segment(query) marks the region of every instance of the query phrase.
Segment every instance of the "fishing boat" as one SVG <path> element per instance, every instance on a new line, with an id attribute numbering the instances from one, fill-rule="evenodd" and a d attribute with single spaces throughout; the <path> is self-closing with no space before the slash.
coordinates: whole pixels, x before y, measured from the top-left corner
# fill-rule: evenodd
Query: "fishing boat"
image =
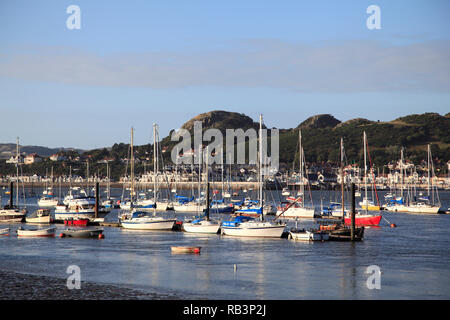
<path id="1" fill-rule="evenodd" d="M 262 147 L 262 115 L 260 115 L 259 145 L 259 200 L 261 213 L 258 220 L 254 219 L 243 222 L 236 221 L 236 216 L 234 222 L 228 223 L 222 223 L 221 228 L 223 234 L 231 236 L 248 237 L 281 238 L 286 226 L 285 224 L 280 223 L 276 223 L 273 221 L 265 221 L 262 211 L 263 205 L 263 185 L 261 168 L 263 163 L 262 156 L 263 158 Z"/>
<path id="2" fill-rule="evenodd" d="M 40 207 L 55 207 L 58 203 L 58 199 L 54 197 L 53 192 L 53 167 L 52 165 L 51 176 L 51 186 L 47 188 L 47 183 L 48 179 L 47 174 L 47 168 L 46 171 L 46 177 L 45 175 L 46 180 L 45 185 L 46 183 L 46 187 L 41 198 L 38 201 L 39 208 Z"/>
<path id="3" fill-rule="evenodd" d="M 4 235 L 3 236 L 9 235 L 10 229 L 11 228 L 4 228 L 0 229 L 0 235 Z"/>
<path id="4" fill-rule="evenodd" d="M 171 252 L 174 253 L 183 253 L 200 254 L 201 248 L 202 247 L 196 247 L 178 246 L 172 246 L 171 248 Z"/>
<path id="5" fill-rule="evenodd" d="M 25 216 L 25 221 L 26 223 L 39 224 L 48 224 L 52 222 L 51 212 L 50 209 L 37 209 L 33 214 Z"/>
<path id="6" fill-rule="evenodd" d="M 22 227 L 21 227 L 16 231 L 18 237 L 54 237 L 55 233 L 56 227 L 53 227 L 41 229 L 26 229 Z"/>
<path id="7" fill-rule="evenodd" d="M 100 234 L 102 234 L 104 230 L 104 229 L 99 228 L 95 229 L 70 229 L 70 228 L 63 231 L 60 236 L 62 237 L 83 238 L 98 238 Z"/>

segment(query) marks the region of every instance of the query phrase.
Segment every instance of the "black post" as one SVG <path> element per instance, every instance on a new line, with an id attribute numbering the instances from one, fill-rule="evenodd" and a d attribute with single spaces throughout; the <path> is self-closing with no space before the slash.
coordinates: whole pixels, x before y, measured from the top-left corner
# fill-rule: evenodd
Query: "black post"
<path id="1" fill-rule="evenodd" d="M 210 199 L 210 194 L 209 196 L 210 190 L 210 185 L 208 181 L 207 184 L 207 188 L 206 192 L 207 190 L 206 199 L 206 220 L 209 221 Z"/>
<path id="2" fill-rule="evenodd" d="M 13 204 L 13 183 L 11 180 L 10 185 L 10 192 L 9 207 L 12 208 Z"/>
<path id="3" fill-rule="evenodd" d="M 354 241 L 355 239 L 355 185 L 353 182 L 351 185 L 351 200 L 352 198 L 351 205 L 351 241 Z"/>
<path id="4" fill-rule="evenodd" d="M 95 218 L 98 218 L 99 204 L 99 184 L 100 183 L 96 182 L 95 189 Z"/>

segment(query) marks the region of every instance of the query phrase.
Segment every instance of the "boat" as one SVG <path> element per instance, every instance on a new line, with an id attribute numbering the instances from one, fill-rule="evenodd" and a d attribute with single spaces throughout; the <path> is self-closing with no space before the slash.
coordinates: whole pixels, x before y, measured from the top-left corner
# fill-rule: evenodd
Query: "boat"
<path id="1" fill-rule="evenodd" d="M 52 222 L 51 212 L 50 209 L 38 209 L 31 215 L 26 215 L 25 218 L 25 222 L 28 223 L 33 223 L 38 224 L 43 223 L 48 224 Z"/>
<path id="2" fill-rule="evenodd" d="M 419 195 L 418 199 L 414 198 L 410 195 L 405 200 L 403 197 L 403 187 L 402 190 L 402 195 L 398 199 L 390 200 L 384 207 L 385 210 L 396 212 L 400 212 L 430 214 L 437 214 L 441 212 L 441 205 L 438 192 L 437 187 L 433 188 L 433 184 L 429 183 L 433 181 L 434 173 L 434 169 L 432 161 L 431 150 L 430 145 L 428 145 L 427 158 L 428 174 L 427 185 L 428 183 L 427 192 L 427 196 Z M 401 168 L 402 186 L 403 184 L 403 148 L 401 151 L 401 163 L 400 161 Z"/>
<path id="3" fill-rule="evenodd" d="M 375 177 L 372 171 L 372 166 L 371 168 L 373 183 L 372 193 L 376 193 L 375 194 L 377 200 L 377 204 L 374 203 L 374 201 L 369 199 L 367 193 L 367 182 L 368 178 L 367 165 L 367 159 L 368 149 L 367 136 L 365 130 L 363 133 L 364 156 L 364 169 L 365 167 L 364 175 L 365 195 L 363 199 L 359 204 L 365 211 L 379 211 L 381 210 L 380 206 L 378 202 L 378 196 L 376 188 Z M 369 155 L 369 161 L 370 159 L 370 153 Z"/>
<path id="4" fill-rule="evenodd" d="M 61 204 L 63 205 L 57 205 L 54 212 L 55 220 L 62 221 L 72 219 L 86 219 L 93 220 L 95 217 L 95 199 L 94 202 L 89 198 L 87 197 L 85 198 L 75 198 L 70 200 L 67 205 Z"/>
<path id="5" fill-rule="evenodd" d="M 172 230 L 176 222 L 176 218 L 167 218 L 160 216 L 156 216 L 156 207 L 153 207 L 153 216 L 150 216 L 148 212 L 140 211 L 133 209 L 121 215 L 119 220 L 121 227 L 125 229 L 146 230 Z M 131 128 L 131 203 L 131 208 L 133 208 L 134 182 L 134 165 L 133 142 L 133 128 Z M 156 123 L 153 126 L 154 144 L 153 142 L 154 150 L 154 203 L 156 203 L 157 190 L 156 167 L 157 158 L 156 145 Z"/>
<path id="6" fill-rule="evenodd" d="M 22 222 L 27 212 L 23 209 L 19 209 L 16 205 L 13 204 L 13 182 L 10 182 L 10 190 L 9 197 L 10 195 L 9 203 L 2 208 L 0 208 L 0 223 Z"/>
<path id="7" fill-rule="evenodd" d="M 26 229 L 22 227 L 21 227 L 16 231 L 18 237 L 54 237 L 55 233 L 56 227 L 53 227 L 41 229 Z"/>
<path id="8" fill-rule="evenodd" d="M 53 196 L 54 195 L 47 195 L 49 194 L 45 195 L 38 200 L 38 206 L 41 207 L 55 207 L 58 203 L 58 199 Z"/>
<path id="9" fill-rule="evenodd" d="M 306 208 L 305 204 L 304 189 L 305 178 L 305 174 L 304 174 L 306 170 L 305 165 L 305 158 L 304 151 L 302 145 L 302 139 L 301 130 L 299 130 L 299 165 L 300 163 L 299 172 L 300 172 L 299 177 L 300 190 L 297 197 L 286 197 L 287 202 L 283 202 L 279 207 L 276 214 L 277 216 L 281 216 L 288 219 L 307 218 L 315 218 L 315 211 L 314 206 L 312 200 L 312 196 L 310 196 L 311 206 Z M 308 188 L 309 186 L 309 180 L 307 180 Z"/>
<path id="10" fill-rule="evenodd" d="M 130 218 L 125 217 L 120 220 L 121 227 L 126 229 L 145 230 L 172 230 L 175 224 L 176 220 L 175 218 L 166 218 L 159 216 L 150 216 L 148 212 L 136 211 L 132 213 Z"/>
<path id="11" fill-rule="evenodd" d="M 104 230 L 105 229 L 100 228 L 94 229 L 70 229 L 70 228 L 63 231 L 60 236 L 62 237 L 83 238 L 98 238 L 100 234 L 102 234 Z"/>
<path id="12" fill-rule="evenodd" d="M 351 241 L 351 229 L 348 227 L 344 226 L 340 225 L 342 226 L 332 226 L 331 230 L 329 230 L 329 240 L 332 241 Z M 355 228 L 355 235 L 354 239 L 355 241 L 359 241 L 363 240 L 364 236 L 364 227 L 357 227 L 359 228 Z"/>
<path id="13" fill-rule="evenodd" d="M 356 213 L 355 216 L 355 225 L 358 226 L 378 226 L 381 220 L 382 216 L 383 215 L 374 215 L 368 214 Z M 347 214 L 344 219 L 345 226 L 346 225 L 350 225 L 351 223 L 351 219 L 349 215 Z"/>
<path id="14" fill-rule="evenodd" d="M 214 220 L 210 219 L 210 203 L 210 190 L 208 168 L 209 168 L 208 164 L 209 152 L 207 147 L 206 160 L 206 172 L 207 170 L 206 178 L 206 207 L 204 216 L 193 221 L 189 222 L 183 223 L 183 228 L 185 232 L 194 233 L 199 233 L 218 234 L 220 227 L 220 223 Z"/>
<path id="15" fill-rule="evenodd" d="M 174 253 L 187 253 L 200 254 L 201 248 L 202 247 L 196 247 L 178 246 L 172 246 L 171 248 L 171 252 Z"/>
<path id="16" fill-rule="evenodd" d="M 325 241 L 329 240 L 329 233 L 327 232 L 316 230 L 293 229 L 292 229 L 289 232 L 288 239 L 290 239 L 300 241 Z"/>
<path id="17" fill-rule="evenodd" d="M 262 211 L 264 205 L 263 202 L 263 185 L 261 168 L 263 163 L 262 158 L 262 115 L 260 115 L 259 145 L 259 205 L 261 213 L 258 220 L 253 219 L 242 222 L 240 221 L 236 221 L 240 216 L 235 217 L 235 220 L 230 222 L 222 222 L 221 228 L 222 234 L 230 236 L 249 237 L 277 238 L 281 238 L 286 226 L 280 222 L 268 221 L 264 221 L 264 215 Z"/>
<path id="18" fill-rule="evenodd" d="M 0 229 L 0 235 L 9 235 L 10 229 L 11 228 L 4 228 Z"/>
<path id="19" fill-rule="evenodd" d="M 64 220 L 64 225 L 73 226 L 87 226 L 90 220 L 85 218 L 86 219 L 81 218 L 78 218 L 74 219 L 68 219 Z"/>

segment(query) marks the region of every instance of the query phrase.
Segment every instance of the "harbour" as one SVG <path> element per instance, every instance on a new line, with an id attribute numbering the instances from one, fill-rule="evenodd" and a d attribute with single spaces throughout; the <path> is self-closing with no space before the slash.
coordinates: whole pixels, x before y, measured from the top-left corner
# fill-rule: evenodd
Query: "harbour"
<path id="1" fill-rule="evenodd" d="M 1 255 L 0 266 L 1 271 L 54 277 L 54 281 L 65 284 L 68 276 L 66 272 L 68 265 L 80 266 L 82 281 L 140 290 L 148 294 L 158 294 L 196 299 L 361 299 L 447 299 L 450 295 L 450 272 L 447 265 L 450 261 L 449 240 L 446 232 L 450 226 L 449 215 L 428 215 L 384 212 L 386 219 L 398 226 L 392 229 L 387 222 L 382 222 L 379 226 L 366 228 L 364 240 L 360 242 L 305 241 L 295 241 L 284 238 L 275 239 L 231 237 L 218 234 L 192 234 L 184 232 L 132 230 L 103 226 L 105 239 L 49 238 L 21 239 L 11 232 L 10 236 L 0 236 Z M 379 266 L 382 272 L 380 290 L 367 289 L 367 268 L 373 265 Z M 173 254 L 170 246 L 201 246 L 201 254 Z M 300 219 L 297 224 L 306 230 L 318 224 L 314 219 Z M 105 222 L 116 223 L 119 210 L 115 209 L 105 217 Z M 331 195 L 320 191 L 313 191 L 313 197 L 316 203 Z M 29 198 L 26 203 L 29 210 L 37 209 L 37 198 Z M 441 198 L 444 205 L 450 205 L 450 193 L 442 191 Z M 168 213 L 180 220 L 184 220 L 196 214 Z M 232 217 L 227 214 L 214 214 L 212 218 L 224 221 Z M 14 231 L 22 224 L 1 224 Z M 56 236 L 66 227 L 56 223 Z M 113 188 L 112 195 L 119 196 L 122 190 Z M 287 221 L 288 226 L 294 227 L 295 221 Z M 339 191 L 332 196 L 339 197 Z"/>

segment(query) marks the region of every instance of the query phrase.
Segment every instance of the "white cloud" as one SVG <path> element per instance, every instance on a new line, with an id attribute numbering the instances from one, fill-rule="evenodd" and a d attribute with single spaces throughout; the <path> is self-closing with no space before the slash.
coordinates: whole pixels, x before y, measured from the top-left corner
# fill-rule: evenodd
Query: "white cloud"
<path id="1" fill-rule="evenodd" d="M 217 51 L 181 53 L 165 52 L 130 53 L 101 55 L 68 48 L 41 48 L 23 49 L 8 53 L 3 53 L 0 57 L 0 76 L 29 80 L 93 86 L 169 88 L 204 86 L 235 87 L 262 87 L 279 88 L 303 92 L 358 92 L 393 91 L 413 92 L 422 91 L 448 92 L 450 88 L 450 41 L 433 41 L 400 46 L 371 41 L 349 41 L 324 43 L 320 45 L 296 44 L 267 39 L 258 39 L 236 44 L 227 50 Z"/>

